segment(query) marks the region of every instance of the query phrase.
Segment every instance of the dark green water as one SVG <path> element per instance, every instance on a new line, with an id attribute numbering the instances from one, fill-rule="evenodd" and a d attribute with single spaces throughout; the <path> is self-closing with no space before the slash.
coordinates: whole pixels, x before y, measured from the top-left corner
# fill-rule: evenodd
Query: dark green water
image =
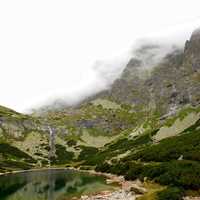
<path id="1" fill-rule="evenodd" d="M 89 194 L 98 192 L 104 190 L 113 190 L 115 186 L 111 185 L 107 185 L 105 178 L 101 176 L 97 176 L 86 173 L 69 170 L 59 170 L 49 169 L 51 170 L 36 171 L 19 173 L 0 176 L 0 200 L 69 200 L 73 197 L 78 197 L 85 194 Z"/>

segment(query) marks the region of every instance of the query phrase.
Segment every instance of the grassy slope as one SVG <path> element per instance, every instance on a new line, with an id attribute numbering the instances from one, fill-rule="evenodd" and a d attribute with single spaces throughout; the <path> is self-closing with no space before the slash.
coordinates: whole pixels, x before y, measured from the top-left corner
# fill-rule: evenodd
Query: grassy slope
<path id="1" fill-rule="evenodd" d="M 87 105 L 88 107 L 81 108 L 83 112 L 79 113 L 71 119 L 67 116 L 67 119 L 60 117 L 49 121 L 54 124 L 60 124 L 62 126 L 67 121 L 67 126 L 71 123 L 78 122 L 82 119 L 87 119 L 92 120 L 96 118 L 112 117 L 111 115 L 116 114 L 115 118 L 125 120 L 128 126 L 123 129 L 118 129 L 121 134 L 118 138 L 114 138 L 102 147 L 98 146 L 91 146 L 85 137 L 80 137 L 84 135 L 81 132 L 79 137 L 74 134 L 64 137 L 59 133 L 56 139 L 56 151 L 57 157 L 52 159 L 52 164 L 56 166 L 80 166 L 85 169 L 96 167 L 96 170 L 125 175 L 126 179 L 132 179 L 139 178 L 142 180 L 146 177 L 163 185 L 171 185 L 167 189 L 157 195 L 160 199 L 164 199 L 167 194 L 171 193 L 175 198 L 181 196 L 189 189 L 196 190 L 200 185 L 200 163 L 200 122 L 199 120 L 194 124 L 183 131 L 177 134 L 173 137 L 165 138 L 156 144 L 154 139 L 163 126 L 168 127 L 174 126 L 177 120 L 183 123 L 185 118 L 192 113 L 198 113 L 200 109 L 190 109 L 182 110 L 178 115 L 166 120 L 164 124 L 159 123 L 152 125 L 157 119 L 153 117 L 147 121 L 137 124 L 137 129 L 134 125 L 129 127 L 136 114 L 131 112 L 129 107 L 124 107 L 116 110 L 102 108 L 102 106 Z M 39 159 L 43 165 L 47 164 L 48 143 L 48 139 L 41 133 L 26 129 L 24 137 L 14 142 L 7 142 L 1 141 L 0 146 L 0 168 L 2 172 L 10 170 L 28 169 L 36 166 Z M 6 110 L 1 113 L 9 119 L 14 119 L 18 122 L 29 119 L 27 115 L 21 115 L 10 110 Z M 104 137 L 95 131 L 93 135 L 97 138 Z M 89 130 L 97 130 L 92 127 L 87 128 L 82 127 L 80 129 Z M 111 126 L 116 126 L 114 120 L 109 122 Z M 178 161 L 179 157 L 184 160 Z M 180 191 L 176 188 L 182 188 Z M 95 128 L 99 126 L 95 124 Z M 31 147 L 31 151 L 27 148 Z M 179 177 L 178 181 L 175 177 Z M 92 131 L 90 136 L 92 137 Z"/>
<path id="2" fill-rule="evenodd" d="M 17 112 L 6 107 L 0 106 L 0 122 L 1 120 L 0 127 L 0 171 L 3 172 L 17 170 L 25 169 L 29 169 L 35 167 L 38 159 L 33 149 L 37 146 L 38 150 L 40 150 L 39 144 L 45 143 L 45 140 L 40 138 L 45 136 L 45 134 L 37 129 L 41 125 L 39 119 L 26 115 Z M 34 132 L 36 137 L 31 137 Z M 44 157 L 42 154 L 42 160 Z M 42 141 L 39 143 L 37 142 Z"/>
<path id="3" fill-rule="evenodd" d="M 200 187 L 200 126 L 200 119 L 194 124 L 187 128 L 176 136 L 164 139 L 158 143 L 154 143 L 153 137 L 157 134 L 158 130 L 147 132 L 134 138 L 125 137 L 118 140 L 107 145 L 99 151 L 94 154 L 85 152 L 89 155 L 85 157 L 85 161 L 81 165 L 92 166 L 96 166 L 97 171 L 109 172 L 121 175 L 125 175 L 126 179 L 134 179 L 139 178 L 142 180 L 146 177 L 162 185 L 167 185 L 168 187 L 164 190 L 156 194 L 157 198 L 164 200 L 165 199 L 179 199 L 190 190 L 198 190 Z M 129 150 L 129 154 L 120 159 L 112 159 L 117 158 L 116 155 L 119 155 Z"/>

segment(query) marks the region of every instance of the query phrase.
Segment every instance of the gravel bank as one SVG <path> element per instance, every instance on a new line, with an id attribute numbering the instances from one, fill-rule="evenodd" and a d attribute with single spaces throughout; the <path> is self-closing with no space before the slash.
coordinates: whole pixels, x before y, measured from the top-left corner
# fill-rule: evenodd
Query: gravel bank
<path id="1" fill-rule="evenodd" d="M 136 195 L 132 192 L 127 191 L 123 190 L 118 190 L 120 191 L 110 192 L 106 192 L 106 191 L 96 195 L 90 197 L 86 196 L 82 196 L 81 199 L 82 200 L 134 200 L 136 199 Z"/>

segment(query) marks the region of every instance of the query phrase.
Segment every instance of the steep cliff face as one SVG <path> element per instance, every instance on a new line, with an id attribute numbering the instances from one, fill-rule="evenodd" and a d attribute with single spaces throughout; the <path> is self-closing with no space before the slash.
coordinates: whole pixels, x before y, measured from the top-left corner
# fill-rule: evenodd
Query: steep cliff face
<path id="1" fill-rule="evenodd" d="M 125 103 L 130 105 L 137 109 L 149 110 L 149 109 L 157 111 L 161 116 L 169 113 L 172 113 L 188 104 L 197 105 L 200 103 L 200 52 L 200 31 L 196 30 L 192 35 L 190 40 L 186 42 L 184 50 L 175 49 L 162 59 L 161 59 L 156 62 L 151 61 L 155 58 L 155 50 L 156 46 L 142 47 L 139 51 L 145 54 L 146 49 L 148 49 L 148 55 L 142 60 L 140 56 L 131 59 L 124 71 L 119 79 L 115 81 L 111 89 L 97 96 L 99 98 L 107 98 L 120 103 Z"/>
<path id="2" fill-rule="evenodd" d="M 199 53 L 200 47 L 200 29 L 198 29 L 194 31 L 189 41 L 186 42 L 184 53 L 184 60 L 185 64 L 189 65 L 190 66 L 192 71 L 195 72 L 199 72 L 200 68 L 200 51 Z"/>

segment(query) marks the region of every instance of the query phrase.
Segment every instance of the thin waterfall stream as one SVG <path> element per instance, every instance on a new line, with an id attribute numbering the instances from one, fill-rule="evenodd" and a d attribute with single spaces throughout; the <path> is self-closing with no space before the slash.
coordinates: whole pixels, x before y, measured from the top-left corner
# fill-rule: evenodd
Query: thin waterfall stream
<path id="1" fill-rule="evenodd" d="M 51 166 L 51 159 L 56 157 L 55 141 L 55 135 L 56 133 L 55 128 L 53 128 L 49 126 L 48 125 L 49 135 L 49 149 L 50 147 L 49 154 L 49 166 Z"/>

